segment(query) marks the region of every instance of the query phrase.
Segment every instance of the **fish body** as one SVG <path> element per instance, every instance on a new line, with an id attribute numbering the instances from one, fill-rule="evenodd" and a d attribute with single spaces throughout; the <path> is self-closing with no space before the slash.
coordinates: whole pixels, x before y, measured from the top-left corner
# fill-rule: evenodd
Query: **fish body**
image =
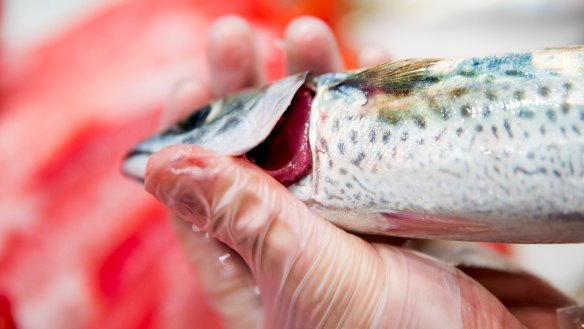
<path id="1" fill-rule="evenodd" d="M 310 159 L 310 165 L 292 175 L 293 180 L 284 182 L 291 192 L 314 210 L 341 227 L 358 232 L 414 237 L 465 240 L 537 243 L 584 241 L 584 92 L 584 47 L 570 47 L 474 58 L 409 60 L 385 64 L 356 72 L 327 74 L 315 77 L 303 75 L 288 78 L 283 83 L 294 86 L 284 93 L 298 95 L 304 86 L 310 87 L 312 98 L 307 111 L 306 134 L 310 153 L 304 157 L 298 149 L 291 157 L 292 168 L 298 167 L 296 159 Z M 152 143 L 159 137 L 154 137 L 137 147 L 153 152 Z M 295 97 L 285 112 L 295 112 Z M 224 154 L 245 155 L 246 149 Z M 265 152 L 264 157 L 276 157 L 275 153 Z M 273 135 L 277 128 L 275 124 L 268 129 Z"/>

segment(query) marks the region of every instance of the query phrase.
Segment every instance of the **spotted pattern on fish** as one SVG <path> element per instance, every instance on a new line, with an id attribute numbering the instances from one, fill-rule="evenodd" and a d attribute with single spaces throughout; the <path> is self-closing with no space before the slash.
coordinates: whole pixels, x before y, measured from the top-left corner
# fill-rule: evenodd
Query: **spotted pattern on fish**
<path id="1" fill-rule="evenodd" d="M 256 149 L 273 133 L 286 111 L 299 111 L 310 115 L 308 126 L 309 143 L 302 143 L 299 156 L 308 158 L 305 146 L 310 148 L 313 161 L 291 169 L 302 173 L 287 186 L 291 192 L 315 211 L 339 226 L 359 232 L 429 238 L 508 242 L 584 242 L 584 46 L 492 56 L 457 59 L 434 59 L 398 61 L 354 72 L 336 73 L 314 76 L 304 73 L 290 76 L 266 86 L 247 90 L 219 99 L 165 131 L 149 138 L 135 147 L 124 162 L 124 172 L 139 179 L 144 177 L 148 156 L 168 145 L 193 144 L 210 149 L 219 154 L 240 156 Z M 310 107 L 294 106 L 294 97 L 301 94 L 305 101 L 314 93 Z"/>
<path id="2" fill-rule="evenodd" d="M 513 229 L 513 221 L 555 221 L 567 217 L 584 222 L 584 142 L 580 133 L 584 127 L 584 50 L 580 47 L 572 49 L 553 49 L 534 52 L 458 60 L 432 60 L 416 63 L 408 61 L 403 64 L 416 72 L 411 74 L 397 68 L 398 64 L 392 65 L 387 79 L 382 79 L 384 66 L 372 69 L 374 83 L 365 88 L 362 82 L 367 80 L 367 71 L 360 72 L 358 80 L 354 76 L 339 74 L 319 81 L 311 117 L 318 118 L 320 112 L 326 112 L 329 119 L 323 123 L 311 120 L 310 139 L 321 138 L 338 147 L 338 151 L 322 155 L 320 162 L 314 164 L 311 177 L 291 189 L 317 210 L 349 228 L 354 225 L 354 216 L 344 216 L 343 212 L 353 214 L 357 210 L 370 219 L 373 232 L 383 227 L 389 230 L 401 229 L 381 215 L 395 213 L 435 214 L 449 218 L 472 218 L 481 223 L 497 222 L 501 228 Z M 325 170 L 322 164 L 330 159 L 339 169 Z M 326 185 L 329 175 L 338 178 L 336 184 Z M 416 77 L 410 84 L 399 79 L 405 76 Z M 475 233 L 480 240 L 482 226 L 478 225 Z M 399 78 L 390 76 L 395 71 L 399 72 Z M 512 240 L 522 240 L 518 233 Z M 335 84 L 321 83 L 336 80 Z"/>

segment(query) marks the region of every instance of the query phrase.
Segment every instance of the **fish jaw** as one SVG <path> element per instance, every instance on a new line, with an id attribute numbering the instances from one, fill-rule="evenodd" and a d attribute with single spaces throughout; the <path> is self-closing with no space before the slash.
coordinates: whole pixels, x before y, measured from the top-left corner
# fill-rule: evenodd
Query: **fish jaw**
<path id="1" fill-rule="evenodd" d="M 282 79 L 264 87 L 246 90 L 221 99 L 216 100 L 200 108 L 167 129 L 146 139 L 135 146 L 127 155 L 123 162 L 122 169 L 125 174 L 138 180 L 143 180 L 147 162 L 150 156 L 167 146 L 181 144 L 197 145 L 213 151 L 220 155 L 243 156 L 264 142 L 282 119 L 286 110 L 290 108 L 296 94 L 305 84 L 308 73 L 302 73 Z M 280 170 L 276 174 L 289 180 L 291 176 Z M 307 165 L 308 159 L 302 159 L 303 165 Z M 260 156 L 256 153 L 252 161 Z"/>

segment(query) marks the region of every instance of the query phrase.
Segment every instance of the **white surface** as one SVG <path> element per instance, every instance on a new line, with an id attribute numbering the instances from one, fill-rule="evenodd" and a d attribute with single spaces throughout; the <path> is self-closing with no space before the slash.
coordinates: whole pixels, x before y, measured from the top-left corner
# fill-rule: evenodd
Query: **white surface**
<path id="1" fill-rule="evenodd" d="M 446 0 L 442 1 L 420 0 L 409 1 L 405 0 L 391 1 L 369 0 L 362 10 L 348 17 L 344 33 L 350 36 L 350 44 L 358 47 L 372 44 L 379 45 L 389 50 L 396 58 L 419 57 L 469 56 L 506 51 L 578 44 L 584 44 L 584 1 L 578 0 L 489 0 L 476 0 L 464 1 Z"/>
<path id="2" fill-rule="evenodd" d="M 515 245 L 514 248 L 519 263 L 532 272 L 539 274 L 567 294 L 577 299 L 581 304 L 584 303 L 584 244 L 568 244 L 566 245 Z"/>
<path id="3" fill-rule="evenodd" d="M 3 31 L 9 50 L 18 51 L 27 48 L 43 39 L 58 33 L 71 24 L 79 20 L 99 7 L 119 0 L 52 0 L 48 1 L 38 0 L 4 0 L 4 10 Z"/>

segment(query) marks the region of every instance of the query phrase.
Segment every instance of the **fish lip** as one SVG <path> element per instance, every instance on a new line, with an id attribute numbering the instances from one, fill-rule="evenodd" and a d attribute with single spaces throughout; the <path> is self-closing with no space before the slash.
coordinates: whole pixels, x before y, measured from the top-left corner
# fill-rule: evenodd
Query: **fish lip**
<path id="1" fill-rule="evenodd" d="M 143 184 L 144 182 L 144 174 L 146 170 L 147 163 L 150 157 L 153 153 L 149 151 L 138 149 L 132 149 L 125 155 L 122 164 L 122 173 L 127 177 L 137 181 Z"/>

